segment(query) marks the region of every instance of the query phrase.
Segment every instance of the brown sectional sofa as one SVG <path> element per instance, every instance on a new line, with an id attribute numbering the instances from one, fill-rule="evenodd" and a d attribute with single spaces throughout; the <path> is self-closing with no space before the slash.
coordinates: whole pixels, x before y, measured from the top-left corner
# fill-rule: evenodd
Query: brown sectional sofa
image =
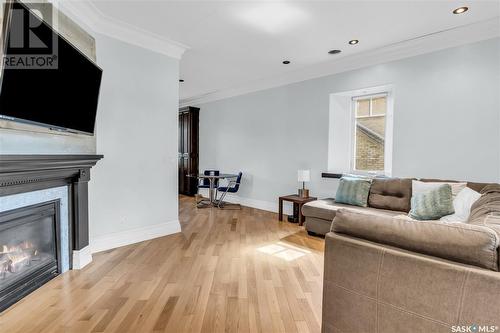
<path id="1" fill-rule="evenodd" d="M 468 329 L 474 332 L 500 332 L 500 257 L 499 253 L 500 233 L 500 185 L 471 183 L 466 186 L 482 193 L 482 197 L 473 205 L 468 223 L 446 223 L 435 221 L 414 221 L 402 216 L 410 209 L 411 179 L 374 179 L 366 208 L 338 204 L 332 199 L 320 200 L 309 203 L 303 207 L 307 230 L 326 235 L 322 328 L 322 332 L 368 332 L 392 333 L 401 332 L 462 332 Z"/>

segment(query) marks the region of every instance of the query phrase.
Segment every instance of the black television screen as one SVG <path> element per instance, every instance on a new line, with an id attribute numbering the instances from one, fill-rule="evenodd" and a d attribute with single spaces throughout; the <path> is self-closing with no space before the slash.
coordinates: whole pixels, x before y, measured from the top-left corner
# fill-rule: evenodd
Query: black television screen
<path id="1" fill-rule="evenodd" d="M 17 121 L 32 123 L 56 129 L 62 129 L 89 134 L 93 134 L 95 122 L 102 71 L 99 67 L 60 35 L 24 5 L 17 1 L 10 4 L 5 24 L 3 67 L 0 79 L 0 118 Z M 27 29 L 26 22 L 30 22 Z"/>

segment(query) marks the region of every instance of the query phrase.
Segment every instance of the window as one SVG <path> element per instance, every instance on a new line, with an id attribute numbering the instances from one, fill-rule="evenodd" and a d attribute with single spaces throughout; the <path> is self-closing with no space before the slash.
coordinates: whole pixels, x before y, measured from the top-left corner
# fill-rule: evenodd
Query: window
<path id="1" fill-rule="evenodd" d="M 330 94 L 328 149 L 328 171 L 335 173 L 353 173 L 363 174 L 372 173 L 392 176 L 393 113 L 394 105 L 394 87 L 391 83 L 386 85 L 342 92 L 337 92 Z"/>
<path id="2" fill-rule="evenodd" d="M 354 110 L 354 123 L 353 138 L 354 146 L 351 163 L 353 171 L 370 172 L 383 173 L 385 169 L 385 135 L 387 107 L 387 94 L 356 97 L 352 100 Z"/>

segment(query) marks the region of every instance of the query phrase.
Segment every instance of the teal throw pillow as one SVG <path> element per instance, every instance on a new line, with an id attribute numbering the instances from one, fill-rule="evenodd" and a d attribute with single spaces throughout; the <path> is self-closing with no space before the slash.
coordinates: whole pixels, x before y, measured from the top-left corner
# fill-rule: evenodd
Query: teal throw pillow
<path id="1" fill-rule="evenodd" d="M 411 210 L 409 213 L 409 217 L 419 220 L 437 220 L 444 216 L 449 215 L 454 213 L 452 189 L 449 184 L 444 184 L 432 190 L 423 193 L 415 194 L 411 199 Z"/>
<path id="2" fill-rule="evenodd" d="M 341 203 L 363 207 L 367 207 L 367 203 L 370 189 L 371 185 L 371 179 L 367 178 L 362 178 L 347 176 L 341 177 L 339 186 L 337 190 L 335 200 L 337 203 Z"/>

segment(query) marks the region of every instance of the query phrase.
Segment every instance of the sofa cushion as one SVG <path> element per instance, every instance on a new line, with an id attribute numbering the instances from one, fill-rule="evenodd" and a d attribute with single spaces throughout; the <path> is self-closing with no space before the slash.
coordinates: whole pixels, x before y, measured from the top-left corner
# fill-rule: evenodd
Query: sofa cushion
<path id="1" fill-rule="evenodd" d="M 472 189 L 477 192 L 481 192 L 486 186 L 493 185 L 497 185 L 498 187 L 498 184 L 492 183 L 485 183 L 471 182 L 467 182 L 467 187 L 468 187 Z"/>
<path id="2" fill-rule="evenodd" d="M 425 182 L 417 180 L 412 180 L 412 196 L 419 194 L 424 193 L 437 188 L 442 185 L 447 184 L 451 187 L 453 197 L 456 197 L 460 191 L 466 187 L 468 183 L 464 182 Z"/>
<path id="3" fill-rule="evenodd" d="M 335 217 L 336 211 L 342 208 L 356 211 L 360 211 L 369 212 L 373 214 L 382 215 L 395 216 L 401 213 L 400 212 L 387 210 L 378 209 L 370 207 L 361 207 L 338 203 L 334 199 L 328 198 L 329 199 L 324 199 L 312 201 L 307 203 L 302 206 L 302 214 L 306 217 L 312 217 L 330 221 L 331 222 Z"/>
<path id="4" fill-rule="evenodd" d="M 424 222 L 395 217 L 368 214 L 364 212 L 356 212 L 351 210 L 339 209 L 332 224 L 332 231 L 380 243 L 398 247 L 403 249 L 446 259 L 498 271 L 498 252 L 499 238 L 496 232 L 489 227 L 459 223 L 445 223 L 437 221 L 428 221 Z"/>
<path id="5" fill-rule="evenodd" d="M 368 206 L 375 208 L 398 211 L 409 212 L 410 208 L 410 201 L 412 193 L 412 179 L 396 178 L 376 178 L 373 179 L 368 201 Z"/>
<path id="6" fill-rule="evenodd" d="M 481 197 L 472 205 L 471 210 L 469 217 L 469 222 L 476 224 L 481 224 L 486 216 L 491 214 L 500 215 L 500 185 L 498 184 L 486 185 L 481 192 Z"/>
<path id="7" fill-rule="evenodd" d="M 452 189 L 449 184 L 443 184 L 436 188 L 427 192 L 414 194 L 411 200 L 411 209 L 409 216 L 418 220 L 435 220 L 447 215 L 453 214 L 454 212 Z"/>
<path id="8" fill-rule="evenodd" d="M 500 184 L 491 184 L 486 186 L 485 186 L 481 192 L 481 196 L 472 206 L 468 222 L 469 224 L 480 225 L 491 228 L 500 236 Z"/>
<path id="9" fill-rule="evenodd" d="M 488 185 L 494 185 L 494 183 L 487 183 L 471 182 L 467 182 L 467 186 L 477 192 L 481 192 L 483 188 L 484 188 Z M 428 179 L 422 178 L 424 179 L 419 179 L 420 181 L 425 182 L 437 182 L 456 183 L 460 182 L 462 181 L 452 180 L 432 179 Z"/>
<path id="10" fill-rule="evenodd" d="M 466 222 L 469 218 L 470 213 L 472 205 L 481 197 L 481 194 L 468 187 L 466 187 L 460 191 L 454 199 L 453 202 L 455 213 L 450 215 L 445 216 L 440 219 L 441 221 L 454 222 Z"/>
<path id="11" fill-rule="evenodd" d="M 358 206 L 365 207 L 367 206 L 368 198 L 372 180 L 368 178 L 360 177 L 346 176 L 342 176 L 340 180 L 338 188 L 336 194 L 336 198 L 337 202 L 352 205 Z"/>

